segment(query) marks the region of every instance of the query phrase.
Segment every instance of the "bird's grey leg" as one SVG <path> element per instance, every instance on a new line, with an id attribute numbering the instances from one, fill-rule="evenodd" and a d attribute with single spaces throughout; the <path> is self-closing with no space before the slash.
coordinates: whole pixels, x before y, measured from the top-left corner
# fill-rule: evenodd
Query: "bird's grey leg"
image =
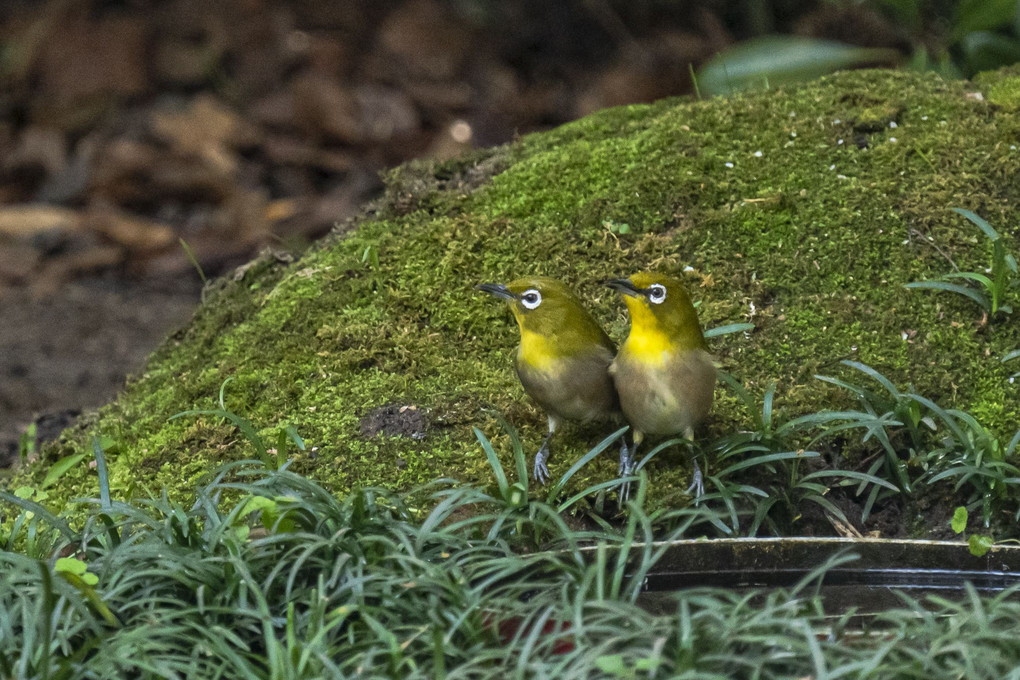
<path id="1" fill-rule="evenodd" d="M 694 470 L 692 478 L 692 485 L 687 489 L 686 493 L 690 495 L 693 490 L 695 501 L 697 501 L 704 493 L 704 489 L 703 476 L 695 456 L 692 460 Z"/>
<path id="2" fill-rule="evenodd" d="M 634 471 L 634 461 L 640 439 L 637 435 L 634 438 L 633 446 L 628 449 L 625 434 L 621 441 L 620 458 L 618 469 L 618 473 L 621 478 L 629 477 Z M 618 495 L 620 505 L 624 504 L 629 500 L 631 481 L 621 481 Z"/>
<path id="3" fill-rule="evenodd" d="M 533 479 L 539 483 L 544 484 L 548 482 L 550 476 L 546 462 L 550 453 L 549 444 L 552 437 L 559 424 L 559 419 L 548 415 L 549 431 L 535 457 L 533 469 Z"/>
<path id="4" fill-rule="evenodd" d="M 687 489 L 686 493 L 690 495 L 693 490 L 696 502 L 704 493 L 704 489 L 703 476 L 697 461 L 696 453 L 692 458 L 693 468 L 692 482 L 691 486 Z M 693 427 L 689 426 L 684 429 L 684 437 L 693 443 Z"/>

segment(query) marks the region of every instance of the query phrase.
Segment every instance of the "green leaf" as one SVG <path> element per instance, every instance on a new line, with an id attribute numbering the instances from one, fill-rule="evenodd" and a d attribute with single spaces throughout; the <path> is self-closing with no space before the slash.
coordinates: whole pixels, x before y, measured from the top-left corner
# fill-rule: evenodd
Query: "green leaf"
<path id="1" fill-rule="evenodd" d="M 849 520 L 841 509 L 822 495 L 818 494 L 810 494 L 803 498 L 803 502 L 810 502 L 814 503 L 820 507 L 826 512 L 845 523 L 849 523 Z"/>
<path id="2" fill-rule="evenodd" d="M 968 520 L 968 512 L 965 506 L 960 506 L 955 509 L 950 525 L 953 531 L 957 534 L 961 534 L 965 530 Z"/>
<path id="3" fill-rule="evenodd" d="M 288 439 L 293 442 L 298 449 L 302 451 L 306 450 L 306 445 L 304 441 L 298 433 L 296 427 L 292 424 L 288 424 L 284 427 L 284 431 L 286 434 Z"/>
<path id="4" fill-rule="evenodd" d="M 798 36 L 767 36 L 747 41 L 725 51 L 705 64 L 698 72 L 698 81 L 702 90 L 709 95 L 729 94 L 736 91 L 812 79 L 842 69 L 868 64 L 895 63 L 901 58 L 897 50 L 859 47 L 837 42 Z"/>
<path id="5" fill-rule="evenodd" d="M 627 223 L 620 223 L 610 220 L 603 221 L 603 226 L 607 228 L 613 233 L 617 233 L 622 235 L 631 233 L 631 226 Z"/>
<path id="6" fill-rule="evenodd" d="M 999 235 L 989 223 L 975 213 L 969 210 L 958 208 L 954 208 L 953 210 L 970 221 L 977 226 L 993 241 L 1000 239 Z"/>
<path id="7" fill-rule="evenodd" d="M 921 4 L 916 0 L 875 0 L 875 4 L 883 8 L 887 11 L 901 24 L 905 24 L 910 30 L 911 34 L 915 33 L 922 23 L 921 8 Z"/>
<path id="8" fill-rule="evenodd" d="M 1008 457 L 1012 455 L 1017 449 L 1020 444 L 1020 429 L 1018 429 L 1014 436 L 1007 445 L 1004 453 L 1004 457 Z"/>
<path id="9" fill-rule="evenodd" d="M 49 470 L 40 486 L 41 489 L 45 489 L 57 481 L 71 469 L 79 464 L 84 458 L 86 454 L 82 453 L 66 457 L 56 462 Z"/>
<path id="10" fill-rule="evenodd" d="M 596 665 L 602 672 L 612 674 L 618 676 L 624 676 L 626 673 L 626 668 L 622 654 L 614 654 L 610 655 L 605 655 L 601 656 L 596 659 Z"/>
<path id="11" fill-rule="evenodd" d="M 562 489 L 574 474 L 594 458 L 599 455 L 604 451 L 613 443 L 623 437 L 628 427 L 624 426 L 605 438 L 581 458 L 575 462 L 561 478 L 556 483 L 551 486 L 548 498 L 550 503 L 557 497 Z"/>
<path id="12" fill-rule="evenodd" d="M 518 482 L 524 486 L 527 492 L 528 474 L 528 469 L 526 457 L 524 453 L 523 446 L 517 431 L 506 419 L 502 414 L 497 411 L 491 411 L 493 416 L 509 437 L 516 470 Z"/>
<path id="13" fill-rule="evenodd" d="M 819 457 L 819 453 L 812 451 L 791 451 L 787 452 L 773 453 L 746 459 L 730 466 L 719 472 L 717 476 L 723 478 L 738 471 L 759 465 L 763 465 L 782 460 L 800 460 Z"/>
<path id="14" fill-rule="evenodd" d="M 650 671 L 656 669 L 662 662 L 660 658 L 656 657 L 649 657 L 636 660 L 635 665 L 636 670 Z"/>
<path id="15" fill-rule="evenodd" d="M 37 433 L 37 426 L 34 422 L 29 425 L 21 436 L 19 442 L 19 457 L 22 461 L 34 455 L 36 451 Z"/>
<path id="16" fill-rule="evenodd" d="M 899 490 L 894 484 L 882 478 L 863 472 L 858 471 L 833 469 L 834 470 L 823 470 L 811 473 L 802 478 L 801 482 L 806 482 L 814 479 L 829 478 L 835 478 L 838 480 L 855 480 L 862 483 L 875 485 L 883 487 L 893 491 Z"/>
<path id="17" fill-rule="evenodd" d="M 81 575 L 87 572 L 88 568 L 85 562 L 76 558 L 67 557 L 57 559 L 54 567 L 57 572 L 65 572 L 77 575 Z"/>
<path id="18" fill-rule="evenodd" d="M 984 556 L 989 551 L 994 543 L 993 537 L 986 535 L 973 535 L 969 537 L 968 544 L 970 552 L 974 555 L 978 557 Z"/>
<path id="19" fill-rule="evenodd" d="M 104 452 L 109 451 L 115 448 L 116 443 L 114 439 L 107 435 L 103 435 L 99 437 L 100 445 Z"/>
<path id="20" fill-rule="evenodd" d="M 704 336 L 707 338 L 720 336 L 745 331 L 749 331 L 754 329 L 755 325 L 751 323 L 736 323 L 708 329 L 704 332 Z"/>
<path id="21" fill-rule="evenodd" d="M 86 571 L 79 573 L 66 569 L 62 569 L 58 566 L 57 573 L 66 581 L 81 592 L 93 607 L 110 626 L 120 626 L 119 621 L 110 609 L 95 590 L 94 586 L 98 583 L 98 576 Z M 65 560 L 74 558 L 61 558 Z M 79 563 L 79 560 L 72 560 Z"/>
<path id="22" fill-rule="evenodd" d="M 522 507 L 527 503 L 528 497 L 528 490 L 525 484 L 519 481 L 510 485 L 507 500 L 512 507 Z"/>
<path id="23" fill-rule="evenodd" d="M 238 517 L 244 517 L 256 511 L 263 511 L 276 512 L 277 503 L 274 499 L 263 496 L 251 496 L 243 504 L 242 508 L 238 514 Z"/>
<path id="24" fill-rule="evenodd" d="M 762 413 L 762 423 L 765 428 L 771 428 L 772 421 L 773 405 L 774 397 L 776 389 L 776 382 L 771 382 L 764 395 Z"/>
<path id="25" fill-rule="evenodd" d="M 505 472 L 491 443 L 481 430 L 476 427 L 472 427 L 473 431 L 477 439 L 481 445 L 488 461 L 494 473 L 497 484 L 501 497 L 505 499 L 509 498 L 509 484 Z"/>
<path id="26" fill-rule="evenodd" d="M 1020 61 L 1020 42 L 1013 38 L 1002 34 L 989 31 L 974 31 L 964 35 L 960 42 L 964 57 L 966 67 L 972 71 L 978 71 L 991 70 Z"/>
<path id="27" fill-rule="evenodd" d="M 946 280 L 957 279 L 971 280 L 977 282 L 986 288 L 986 290 L 991 290 L 993 287 L 993 282 L 989 277 L 983 274 L 975 272 L 956 272 L 943 275 L 942 279 Z"/>
<path id="28" fill-rule="evenodd" d="M 93 436 L 92 438 L 93 452 L 95 457 L 99 481 L 101 508 L 105 511 L 110 511 L 112 504 L 109 483 L 109 478 L 105 458 L 104 450 L 100 438 Z"/>
<path id="29" fill-rule="evenodd" d="M 900 397 L 900 392 L 892 382 L 878 371 L 871 367 L 863 363 L 850 360 L 842 360 L 842 364 L 862 372 L 881 384 L 893 397 Z"/>
<path id="30" fill-rule="evenodd" d="M 998 29 L 1012 24 L 1016 10 L 1016 0 L 960 0 L 953 23 L 952 41 L 958 41 L 971 32 Z"/>
<path id="31" fill-rule="evenodd" d="M 963 295 L 977 302 L 981 307 L 987 311 L 991 310 L 991 304 L 990 300 L 979 292 L 969 287 L 961 285 L 938 281 L 924 281 L 904 284 L 904 288 L 927 289 L 938 290 L 952 292 Z"/>

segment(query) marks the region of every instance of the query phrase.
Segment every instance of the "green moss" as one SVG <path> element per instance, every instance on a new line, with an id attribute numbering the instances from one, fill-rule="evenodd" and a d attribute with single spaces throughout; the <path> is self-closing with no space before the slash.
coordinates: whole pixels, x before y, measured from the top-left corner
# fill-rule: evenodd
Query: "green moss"
<path id="1" fill-rule="evenodd" d="M 576 289 L 615 338 L 623 339 L 627 321 L 621 303 L 599 282 L 645 268 L 684 273 L 707 327 L 750 320 L 758 327 L 748 336 L 730 335 L 711 343 L 725 368 L 759 393 L 776 380 L 778 405 L 790 416 L 837 405 L 847 398 L 812 377 L 816 374 L 847 376 L 840 359 L 860 360 L 947 406 L 968 409 L 1001 434 L 1020 421 L 1020 397 L 999 357 L 1020 345 L 1020 323 L 982 328 L 978 308 L 959 296 L 904 290 L 901 284 L 949 272 L 948 255 L 963 269 L 982 269 L 988 258 L 987 244 L 952 207 L 974 208 L 1017 245 L 1019 156 L 1013 116 L 966 95 L 966 86 L 926 74 L 874 71 L 839 74 L 801 87 L 703 102 L 673 100 L 604 111 L 561 128 L 445 166 L 417 163 L 391 172 L 387 197 L 369 217 L 289 266 L 264 257 L 242 274 L 219 282 L 190 325 L 169 339 L 121 396 L 45 452 L 45 461 L 18 474 L 15 484 L 36 482 L 55 458 L 80 450 L 92 431 L 112 436 L 120 445 L 109 457 L 114 492 L 149 487 L 181 493 L 214 464 L 253 455 L 251 447 L 232 428 L 212 417 L 167 418 L 190 408 L 212 408 L 226 378 L 225 404 L 270 434 L 279 422 L 293 423 L 313 450 L 297 456 L 295 465 L 339 493 L 365 483 L 407 488 L 442 476 L 487 480 L 487 462 L 471 431 L 474 425 L 505 445 L 489 409 L 499 411 L 520 429 L 527 448 L 537 448 L 545 428 L 543 415 L 527 402 L 510 366 L 517 333 L 502 306 L 473 290 L 474 284 L 539 273 L 560 277 Z M 389 405 L 414 405 L 428 416 L 424 438 L 362 432 L 363 418 Z M 551 469 L 556 476 L 609 429 L 569 430 L 555 442 Z M 687 486 L 687 464 L 677 455 L 653 463 L 656 497 L 666 499 Z M 721 389 L 706 437 L 747 426 L 745 408 Z M 84 468 L 68 475 L 51 495 L 55 503 L 96 492 L 95 472 Z M 615 474 L 616 464 L 606 457 L 574 479 L 583 486 Z M 631 225 L 630 234 L 613 233 L 611 223 Z"/>
<path id="2" fill-rule="evenodd" d="M 996 71 L 979 73 L 974 80 L 984 89 L 990 102 L 995 105 L 1010 111 L 1020 110 L 1020 66 L 1016 65 Z"/>

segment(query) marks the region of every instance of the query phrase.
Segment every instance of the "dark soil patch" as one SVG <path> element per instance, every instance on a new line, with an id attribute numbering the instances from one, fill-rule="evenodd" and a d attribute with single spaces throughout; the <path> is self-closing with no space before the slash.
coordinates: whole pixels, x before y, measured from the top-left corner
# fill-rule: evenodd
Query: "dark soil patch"
<path id="1" fill-rule="evenodd" d="M 418 440 L 425 437 L 429 427 L 429 418 L 426 412 L 413 405 L 390 404 L 372 410 L 361 419 L 360 433 L 364 437 L 371 437 L 379 435 L 405 437 Z"/>

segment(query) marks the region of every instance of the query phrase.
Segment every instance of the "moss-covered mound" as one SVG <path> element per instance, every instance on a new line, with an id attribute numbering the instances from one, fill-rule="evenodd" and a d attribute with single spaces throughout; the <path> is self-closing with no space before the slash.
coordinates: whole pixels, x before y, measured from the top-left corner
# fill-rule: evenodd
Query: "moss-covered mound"
<path id="1" fill-rule="evenodd" d="M 265 257 L 216 285 L 190 325 L 167 341 L 118 400 L 90 417 L 16 481 L 38 480 L 58 457 L 85 450 L 93 433 L 116 442 L 108 454 L 114 494 L 147 488 L 191 489 L 198 476 L 225 461 L 253 456 L 252 447 L 228 421 L 211 416 L 168 418 L 179 411 L 214 407 L 225 379 L 225 406 L 270 433 L 281 423 L 291 423 L 309 445 L 294 464 L 338 492 L 366 484 L 406 488 L 443 476 L 480 480 L 489 473 L 471 426 L 500 439 L 491 408 L 519 427 L 527 449 L 536 449 L 545 430 L 544 417 L 526 398 L 510 367 L 517 331 L 502 305 L 472 289 L 475 284 L 539 273 L 559 277 L 573 287 L 618 341 L 627 333 L 624 307 L 601 281 L 648 268 L 681 274 L 687 281 L 705 327 L 752 321 L 754 332 L 722 336 L 711 343 L 724 368 L 757 393 L 777 381 L 777 405 L 791 415 L 846 405 L 846 395 L 812 376 L 846 374 L 839 360 L 855 358 L 942 404 L 967 410 L 995 432 L 1012 432 L 1020 418 L 1020 385 L 1008 382 L 1012 367 L 999 359 L 1020 345 L 1020 313 L 985 325 L 978 305 L 960 295 L 903 289 L 905 282 L 934 278 L 953 269 L 984 271 L 991 252 L 985 235 L 950 209 L 972 209 L 996 227 L 1016 252 L 1020 207 L 1020 117 L 968 84 L 925 74 L 876 71 L 840 74 L 801 87 L 704 102 L 678 100 L 607 110 L 570 125 L 453 164 L 406 166 L 390 174 L 388 195 L 366 218 L 292 264 Z M 609 429 L 566 430 L 556 443 L 550 465 L 554 478 Z M 743 404 L 720 386 L 716 409 L 703 434 L 709 437 L 740 428 L 749 420 Z M 82 463 L 49 492 L 52 501 L 96 493 L 96 472 Z M 653 461 L 658 494 L 686 487 L 690 470 L 678 457 Z M 591 464 L 575 481 L 583 485 L 615 475 L 616 462 L 607 456 Z M 988 78 L 984 91 L 1012 92 L 1008 77 Z"/>

